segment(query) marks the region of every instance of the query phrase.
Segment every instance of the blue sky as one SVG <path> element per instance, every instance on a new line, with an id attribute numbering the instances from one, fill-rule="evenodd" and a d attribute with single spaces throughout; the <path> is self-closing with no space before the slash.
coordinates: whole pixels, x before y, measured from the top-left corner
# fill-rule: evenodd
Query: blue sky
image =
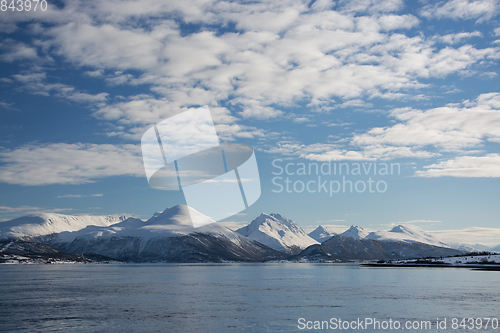
<path id="1" fill-rule="evenodd" d="M 500 243 L 499 207 L 500 191 L 500 86 L 499 78 L 500 42 L 499 1 L 321 1 L 266 1 L 244 2 L 210 1 L 73 1 L 50 1 L 47 11 L 0 11 L 0 219 L 6 220 L 33 212 L 49 211 L 71 214 L 107 214 L 126 213 L 143 218 L 184 201 L 183 192 L 151 190 L 145 177 L 140 148 L 140 137 L 153 124 L 193 107 L 209 105 L 219 135 L 224 141 L 246 143 L 255 148 L 261 176 L 262 196 L 253 206 L 224 222 L 230 227 L 248 223 L 263 211 L 281 213 L 308 229 L 321 223 L 339 231 L 352 224 L 371 229 L 387 229 L 398 223 L 410 223 L 454 240 L 495 245 Z M 387 191 L 372 193 L 274 193 L 277 169 L 271 163 L 276 159 L 283 160 L 277 164 L 334 162 L 375 164 L 400 163 L 401 174 L 373 176 L 374 181 L 387 183 Z M 292 176 L 291 182 L 316 180 L 317 176 Z M 367 182 L 367 175 L 348 175 L 347 180 Z M 330 175 L 328 181 L 343 180 Z"/>

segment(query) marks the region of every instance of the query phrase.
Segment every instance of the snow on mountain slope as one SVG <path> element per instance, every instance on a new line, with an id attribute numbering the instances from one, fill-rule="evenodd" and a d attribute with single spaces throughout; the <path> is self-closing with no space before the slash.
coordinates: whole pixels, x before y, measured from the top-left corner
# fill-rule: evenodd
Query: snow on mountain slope
<path id="1" fill-rule="evenodd" d="M 482 250 L 474 246 L 475 245 L 462 244 L 454 242 L 445 242 L 447 247 L 467 252 L 479 252 L 484 251 L 484 249 Z"/>
<path id="2" fill-rule="evenodd" d="M 321 225 L 319 225 L 315 230 L 308 234 L 308 236 L 321 243 L 327 240 L 336 235 L 336 233 L 328 231 L 326 228 Z"/>
<path id="3" fill-rule="evenodd" d="M 426 244 L 443 247 L 451 247 L 430 234 L 417 227 L 409 225 L 399 225 L 388 231 L 378 231 L 369 233 L 365 238 L 367 239 L 382 240 L 382 241 L 387 240 L 409 242 L 420 242 Z"/>
<path id="4" fill-rule="evenodd" d="M 278 214 L 267 214 L 263 213 L 248 225 L 237 230 L 238 233 L 276 250 L 288 253 L 295 254 L 313 244 L 318 244 L 318 242 L 307 235 L 303 229 L 298 226 L 295 222 Z"/>
<path id="5" fill-rule="evenodd" d="M 434 236 L 430 233 L 423 230 L 415 226 L 406 224 L 407 225 L 399 225 L 388 231 L 377 231 L 369 233 L 360 227 L 352 226 L 346 231 L 339 235 L 347 237 L 352 237 L 358 239 L 369 239 L 383 241 L 417 242 L 435 246 L 451 248 L 467 252 L 472 252 L 480 250 L 479 247 L 464 244 L 445 242 Z"/>
<path id="6" fill-rule="evenodd" d="M 339 235 L 346 237 L 350 237 L 358 239 L 362 239 L 366 237 L 369 233 L 362 228 L 363 227 L 355 226 L 351 226 L 349 229 Z"/>
<path id="7" fill-rule="evenodd" d="M 215 223 L 215 221 L 207 216 L 190 207 L 186 205 L 178 205 L 167 209 L 163 212 L 159 214 L 154 214 L 145 224 L 152 225 L 176 225 L 181 226 L 196 227 L 209 225 Z"/>
<path id="8" fill-rule="evenodd" d="M 130 218 L 120 223 L 106 227 L 90 226 L 82 230 L 66 234 L 60 238 L 73 240 L 64 244 L 57 244 L 60 249 L 72 253 L 95 253 L 122 260 L 139 262 L 148 261 L 187 262 L 197 262 L 201 261 L 218 262 L 225 260 L 250 261 L 258 261 L 284 258 L 283 254 L 243 236 L 217 223 L 208 224 L 194 229 L 193 224 L 215 222 L 206 216 L 185 205 L 179 205 L 171 208 L 167 208 L 164 212 L 155 214 L 147 221 Z"/>
<path id="9" fill-rule="evenodd" d="M 499 252 L 500 254 L 500 245 L 497 246 L 490 249 L 492 250 L 489 251 L 495 252 Z"/>
<path id="10" fill-rule="evenodd" d="M 155 213 L 151 218 L 146 221 L 130 218 L 122 222 L 105 227 L 90 226 L 86 228 L 73 233 L 73 238 L 88 239 L 103 237 L 137 237 L 146 240 L 151 238 L 164 237 L 172 237 L 197 233 L 207 233 L 221 235 L 233 240 L 238 240 L 241 236 L 217 223 L 213 220 L 201 213 L 185 205 L 178 205 L 167 209 L 160 213 Z M 194 228 L 192 224 L 207 224 L 201 227 Z M 66 234 L 63 238 L 67 239 Z"/>
<path id="11" fill-rule="evenodd" d="M 52 213 L 41 213 L 39 214 L 34 214 L 18 218 L 8 221 L 0 223 L 0 239 L 44 236 L 64 232 L 78 231 L 92 225 L 97 226 L 109 226 L 125 220 L 127 216 L 91 216 L 87 215 L 77 216 L 67 215 Z"/>
<path id="12" fill-rule="evenodd" d="M 355 260 L 383 260 L 403 258 L 420 258 L 457 255 L 461 255 L 465 253 L 459 250 L 443 247 L 439 247 L 419 242 L 407 242 L 388 240 L 383 241 L 364 238 L 364 239 L 337 235 L 318 245 L 314 245 L 309 247 L 303 251 L 297 256 L 290 257 L 289 260 L 304 260 L 309 261 L 338 260 L 342 261 Z"/>

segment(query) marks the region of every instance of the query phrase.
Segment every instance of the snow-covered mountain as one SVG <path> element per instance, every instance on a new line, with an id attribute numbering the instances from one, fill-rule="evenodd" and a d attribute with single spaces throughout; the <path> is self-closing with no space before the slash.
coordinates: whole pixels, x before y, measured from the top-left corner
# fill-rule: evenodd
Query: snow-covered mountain
<path id="1" fill-rule="evenodd" d="M 409 225 L 399 225 L 388 231 L 378 231 L 370 233 L 364 238 L 384 241 L 385 240 L 399 241 L 410 242 L 420 242 L 426 244 L 437 246 L 446 247 L 452 247 L 438 239 L 430 234 L 417 227 Z"/>
<path id="2" fill-rule="evenodd" d="M 308 236 L 321 243 L 327 240 L 336 235 L 336 233 L 328 231 L 324 226 L 320 225 L 316 228 L 316 229 L 308 234 Z"/>
<path id="3" fill-rule="evenodd" d="M 211 233 L 221 235 L 230 238 L 237 238 L 241 236 L 229 229 L 222 226 L 203 214 L 185 205 L 178 205 L 167 209 L 160 213 L 155 213 L 151 218 L 146 221 L 134 218 L 129 218 L 119 223 L 104 227 L 98 226 L 88 226 L 87 228 L 67 234 L 62 234 L 62 239 L 94 239 L 102 237 L 113 237 L 117 238 L 134 237 L 144 240 L 148 240 L 152 238 L 181 236 L 196 233 Z M 194 228 L 192 224 L 208 224 L 198 228 Z"/>
<path id="4" fill-rule="evenodd" d="M 490 249 L 492 250 L 489 251 L 495 252 L 499 252 L 500 254 L 500 245 L 497 246 Z"/>
<path id="5" fill-rule="evenodd" d="M 259 261 L 284 258 L 284 254 L 273 250 L 241 235 L 217 223 L 201 213 L 185 205 L 179 205 L 167 209 L 161 213 L 156 213 L 147 221 L 131 218 L 119 223 L 107 227 L 97 226 L 89 226 L 81 230 L 62 234 L 58 239 L 71 240 L 64 243 L 57 243 L 56 247 L 68 253 L 95 253 L 119 260 L 139 262 L 146 261 L 191 262 L 218 262 L 227 260 L 238 261 Z M 201 224 L 207 224 L 197 229 L 192 226 Z"/>
<path id="6" fill-rule="evenodd" d="M 484 247 L 482 247 L 478 248 L 473 245 L 464 244 L 455 242 L 445 242 L 446 246 L 451 248 L 461 250 L 467 252 L 478 252 L 485 251 Z M 489 248 L 485 250 L 487 251 Z M 480 248 L 482 248 L 484 249 L 480 249 Z"/>
<path id="7" fill-rule="evenodd" d="M 328 261 L 370 260 L 377 260 L 400 259 L 449 256 L 466 254 L 465 252 L 447 247 L 442 247 L 426 244 L 419 242 L 408 242 L 389 240 L 376 240 L 364 238 L 344 237 L 346 236 L 337 235 L 318 245 L 314 245 L 309 247 L 296 256 L 288 258 L 289 260 Z"/>
<path id="8" fill-rule="evenodd" d="M 76 216 L 57 214 L 45 214 L 31 215 L 0 223 L 0 255 L 18 255 L 24 251 L 31 256 L 39 257 L 42 251 L 49 261 L 57 256 L 67 258 L 66 254 L 77 255 L 88 254 L 126 261 L 209 262 L 234 261 L 261 261 L 282 259 L 306 249 L 299 257 L 312 259 L 319 258 L 340 260 L 406 257 L 426 255 L 461 253 L 475 249 L 461 245 L 447 244 L 418 228 L 407 225 L 400 225 L 389 231 L 368 232 L 362 228 L 353 226 L 340 235 L 334 235 L 321 225 L 308 236 L 294 221 L 277 214 L 261 214 L 247 226 L 234 232 L 216 223 L 208 217 L 185 205 L 179 205 L 154 214 L 148 221 L 122 216 Z M 323 243 L 318 248 L 318 240 Z M 203 227 L 194 228 L 197 224 Z M 500 252 L 500 246 L 495 249 Z"/>
<path id="9" fill-rule="evenodd" d="M 46 236 L 56 234 L 63 232 L 71 232 L 81 230 L 89 226 L 99 226 L 106 227 L 124 221 L 128 217 L 111 215 L 105 216 L 97 216 L 85 215 L 77 216 L 52 213 L 42 213 L 38 214 L 34 214 L 18 218 L 8 221 L 0 223 L 0 239 L 7 239 L 11 238 L 15 239 L 24 238 L 28 238 L 40 236 Z"/>
<path id="10" fill-rule="evenodd" d="M 351 226 L 349 229 L 339 235 L 346 237 L 350 237 L 358 239 L 362 239 L 366 237 L 369 233 L 362 228 L 363 227 L 355 226 Z"/>
<path id="11" fill-rule="evenodd" d="M 356 226 L 352 226 L 346 231 L 340 234 L 341 236 L 350 237 L 357 239 L 370 239 L 379 241 L 408 242 L 416 243 L 417 242 L 434 246 L 456 249 L 461 251 L 470 252 L 482 250 L 474 246 L 463 244 L 446 242 L 415 226 L 406 224 L 404 225 L 399 225 L 394 227 L 390 230 L 382 231 L 366 232 L 363 228 Z"/>
<path id="12" fill-rule="evenodd" d="M 154 214 L 148 221 L 133 218 L 117 217 L 75 216 L 56 214 L 43 214 L 23 217 L 0 224 L 1 237 L 5 240 L 6 248 L 23 240 L 28 240 L 36 247 L 40 244 L 46 244 L 70 254 L 95 254 L 118 260 L 139 262 L 150 261 L 185 262 L 258 261 L 283 258 L 287 255 L 274 250 L 226 228 L 199 212 L 185 205 L 179 205 Z M 204 225 L 195 229 L 193 225 Z"/>
<path id="13" fill-rule="evenodd" d="M 238 233 L 276 250 L 292 254 L 298 253 L 309 246 L 318 243 L 317 241 L 307 235 L 304 230 L 293 221 L 278 214 L 267 214 L 263 213 L 248 225 L 237 230 Z"/>

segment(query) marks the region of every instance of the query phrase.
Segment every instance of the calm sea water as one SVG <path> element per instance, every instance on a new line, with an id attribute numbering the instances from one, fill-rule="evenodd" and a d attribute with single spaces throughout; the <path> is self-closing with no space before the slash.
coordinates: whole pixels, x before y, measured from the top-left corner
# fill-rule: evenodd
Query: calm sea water
<path id="1" fill-rule="evenodd" d="M 432 332 L 452 332 L 451 323 L 453 317 L 500 317 L 500 272 L 476 271 L 464 269 L 396 268 L 369 268 L 356 265 L 329 264 L 265 264 L 191 265 L 147 264 L 87 265 L 0 265 L 0 332 L 180 332 L 305 332 L 298 329 L 298 319 L 325 321 L 334 318 L 349 320 L 370 317 L 380 320 L 430 320 L 434 325 L 437 318 L 447 318 L 447 330 L 438 330 L 433 326 Z"/>

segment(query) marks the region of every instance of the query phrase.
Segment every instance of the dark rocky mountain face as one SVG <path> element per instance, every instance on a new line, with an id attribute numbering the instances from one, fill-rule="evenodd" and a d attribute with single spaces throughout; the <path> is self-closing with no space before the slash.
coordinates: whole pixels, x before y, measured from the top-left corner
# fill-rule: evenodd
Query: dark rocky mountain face
<path id="1" fill-rule="evenodd" d="M 384 241 L 380 241 L 369 239 L 359 239 L 337 235 L 319 245 L 313 245 L 309 247 L 296 256 L 289 258 L 293 259 L 324 260 L 339 260 L 343 261 L 352 260 L 380 260 L 399 259 L 422 258 L 429 257 L 450 256 L 460 254 L 464 254 L 465 252 L 458 250 L 430 245 L 422 243 L 412 242 Z"/>
<path id="2" fill-rule="evenodd" d="M 241 237 L 237 243 L 228 238 L 202 233 L 193 233 L 186 235 L 171 237 L 161 237 L 144 240 L 138 237 L 130 237 L 87 239 L 77 239 L 61 248 L 66 252 L 75 253 L 95 253 L 127 262 L 153 262 L 157 261 L 181 263 L 237 261 L 250 262 L 259 262 L 286 258 L 286 254 L 279 252 L 257 242 Z"/>
<path id="3" fill-rule="evenodd" d="M 19 239 L 20 240 L 6 241 L 0 241 L 0 263 L 18 262 L 19 263 L 42 263 L 46 264 L 62 262 L 92 263 L 99 262 L 105 262 L 116 261 L 112 259 L 101 255 L 93 254 L 85 254 L 87 255 L 66 253 L 47 244 L 23 240 Z"/>

